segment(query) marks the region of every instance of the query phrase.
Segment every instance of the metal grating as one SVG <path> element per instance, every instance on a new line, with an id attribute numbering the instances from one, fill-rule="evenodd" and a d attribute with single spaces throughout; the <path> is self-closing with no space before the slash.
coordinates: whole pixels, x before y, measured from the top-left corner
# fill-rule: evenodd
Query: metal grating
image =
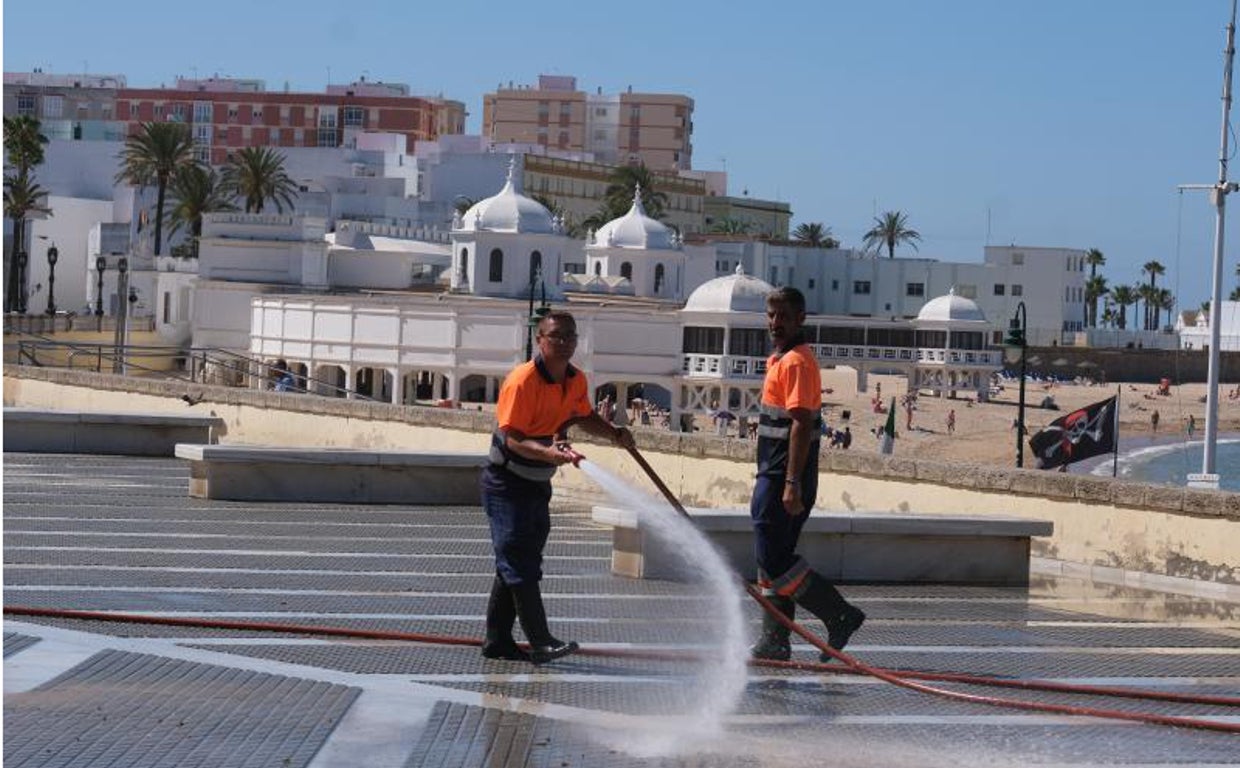
<path id="1" fill-rule="evenodd" d="M 307 765 L 360 691 L 356 688 L 123 652 L 105 651 L 33 691 L 5 696 L 4 760 L 8 766 L 139 767 L 145 766 L 294 767 Z"/>

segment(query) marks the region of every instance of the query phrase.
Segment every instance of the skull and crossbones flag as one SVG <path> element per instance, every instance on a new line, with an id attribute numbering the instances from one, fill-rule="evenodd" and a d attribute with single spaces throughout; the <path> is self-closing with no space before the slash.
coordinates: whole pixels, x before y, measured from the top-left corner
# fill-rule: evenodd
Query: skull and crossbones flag
<path id="1" fill-rule="evenodd" d="M 1054 421 L 1029 439 L 1029 445 L 1035 457 L 1037 468 L 1051 469 L 1103 454 L 1115 452 L 1117 443 L 1117 428 L 1118 400 L 1116 396 L 1071 412 Z"/>

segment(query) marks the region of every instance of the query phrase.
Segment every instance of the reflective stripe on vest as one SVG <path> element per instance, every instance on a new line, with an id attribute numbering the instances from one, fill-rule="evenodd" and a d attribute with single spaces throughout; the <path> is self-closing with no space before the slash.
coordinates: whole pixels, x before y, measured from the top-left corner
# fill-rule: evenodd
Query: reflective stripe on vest
<path id="1" fill-rule="evenodd" d="M 522 478 L 536 482 L 548 482 L 554 477 L 557 466 L 524 458 L 508 450 L 505 446 L 505 437 L 497 430 L 492 433 L 491 445 L 488 458 L 492 464 L 503 468 Z M 527 437 L 526 440 L 533 440 L 545 446 L 551 446 L 554 440 L 550 435 L 545 437 Z"/>

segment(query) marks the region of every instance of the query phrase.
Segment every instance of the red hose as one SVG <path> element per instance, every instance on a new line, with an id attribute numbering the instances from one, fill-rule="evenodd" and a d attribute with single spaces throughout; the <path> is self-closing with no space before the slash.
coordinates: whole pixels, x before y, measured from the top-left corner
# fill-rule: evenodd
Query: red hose
<path id="1" fill-rule="evenodd" d="M 753 665 L 869 676 L 916 691 L 969 702 L 1037 711 L 1132 721 L 1196 729 L 1240 733 L 1240 725 L 1190 718 L 1029 702 L 948 691 L 915 683 L 911 679 L 931 679 L 990 686 L 1005 686 L 1039 690 L 1235 707 L 1240 706 L 1240 699 L 1220 696 L 1201 696 L 1112 688 L 1067 685 L 1043 682 L 1007 680 L 963 675 L 885 670 L 864 664 L 852 657 L 832 649 L 814 634 L 787 619 L 777 609 L 774 614 L 783 619 L 791 629 L 821 650 L 844 662 L 845 667 L 799 662 L 753 661 Z M 173 626 L 272 632 L 480 647 L 482 641 L 476 638 L 391 631 L 180 617 L 168 617 L 21 606 L 4 606 L 4 615 L 74 619 Z M 651 651 L 583 648 L 579 653 L 590 656 L 622 657 L 673 661 L 693 658 L 697 655 L 690 652 Z M 774 609 L 761 594 L 746 583 L 747 590 L 768 611 Z"/>
<path id="2" fill-rule="evenodd" d="M 824 640 L 787 617 L 760 593 L 759 589 L 738 576 L 743 588 L 766 612 L 782 625 L 803 638 L 819 650 L 858 672 L 906 689 L 950 699 L 994 706 L 1032 711 L 1120 720 L 1195 729 L 1240 733 L 1240 723 L 1227 723 L 1183 717 L 1042 703 L 964 693 L 929 686 L 883 669 L 869 666 L 849 655 L 830 647 Z M 688 519 L 692 519 L 687 511 L 635 447 L 627 450 L 675 510 Z"/>

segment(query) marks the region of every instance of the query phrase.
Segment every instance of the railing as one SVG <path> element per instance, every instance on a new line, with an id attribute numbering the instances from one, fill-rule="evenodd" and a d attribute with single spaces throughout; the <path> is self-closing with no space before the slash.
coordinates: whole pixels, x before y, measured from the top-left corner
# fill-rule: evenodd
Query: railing
<path id="1" fill-rule="evenodd" d="M 43 367 L 85 368 L 99 372 L 139 373 L 145 375 L 186 382 L 250 388 L 258 388 L 286 372 L 292 380 L 286 383 L 286 391 L 323 396 L 343 397 L 374 402 L 386 402 L 325 380 L 280 369 L 262 360 L 219 348 L 186 348 L 163 345 L 121 345 L 98 343 L 62 342 L 28 333 L 31 338 L 17 340 L 16 357 L 19 364 Z M 156 363 L 161 360 L 170 361 L 171 365 L 160 367 Z"/>
<path id="2" fill-rule="evenodd" d="M 55 315 L 7 313 L 4 316 L 4 334 L 33 334 L 37 335 L 76 331 L 114 330 L 116 326 L 116 316 L 98 316 L 91 314 L 77 314 L 69 312 L 60 312 Z M 150 332 L 155 330 L 155 318 L 151 316 L 131 317 L 127 318 L 129 330 Z"/>
<path id="3" fill-rule="evenodd" d="M 854 362 L 910 364 L 917 363 L 946 364 L 997 368 L 1002 365 L 1002 353 L 994 349 L 976 350 L 813 344 L 813 348 L 818 359 L 823 362 L 848 364 Z M 761 378 L 766 374 L 767 358 L 761 357 L 689 353 L 682 355 L 681 374 L 688 376 L 725 376 L 729 378 Z"/>

